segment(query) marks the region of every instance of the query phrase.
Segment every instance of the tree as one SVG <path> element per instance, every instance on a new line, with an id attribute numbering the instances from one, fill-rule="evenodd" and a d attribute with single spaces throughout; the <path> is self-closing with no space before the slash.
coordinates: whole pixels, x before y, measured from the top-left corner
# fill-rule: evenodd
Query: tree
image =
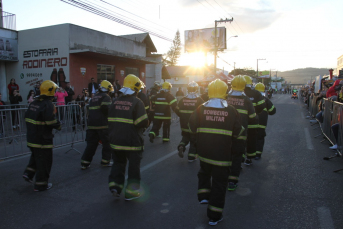
<path id="1" fill-rule="evenodd" d="M 176 65 L 181 54 L 181 46 L 180 33 L 178 29 L 174 38 L 172 45 L 167 53 L 163 55 L 162 62 L 165 65 L 171 66 L 175 66 Z"/>
<path id="2" fill-rule="evenodd" d="M 228 74 L 235 75 L 247 75 L 252 77 L 256 77 L 256 71 L 252 69 L 246 68 L 242 69 L 237 69 L 233 70 Z"/>

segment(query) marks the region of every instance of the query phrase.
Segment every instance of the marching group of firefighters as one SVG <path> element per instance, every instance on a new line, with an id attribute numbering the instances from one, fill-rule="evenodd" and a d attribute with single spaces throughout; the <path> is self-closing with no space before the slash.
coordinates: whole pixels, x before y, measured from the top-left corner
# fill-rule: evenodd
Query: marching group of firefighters
<path id="1" fill-rule="evenodd" d="M 102 81 L 99 91 L 94 95 L 89 105 L 88 126 L 86 137 L 87 145 L 81 159 L 81 169 L 85 170 L 89 168 L 100 141 L 102 145 L 102 156 L 101 165 L 105 167 L 112 167 L 109 177 L 109 189 L 113 195 L 119 197 L 123 191 L 126 200 L 132 200 L 140 197 L 140 165 L 144 148 L 144 131 L 152 123 L 149 139 L 152 144 L 162 125 L 162 143 L 170 141 L 171 109 L 180 117 L 180 122 L 182 139 L 178 146 L 178 154 L 182 159 L 189 143 L 188 161 L 192 162 L 199 158 L 200 162 L 200 169 L 198 173 L 198 199 L 200 204 L 208 204 L 207 213 L 210 225 L 215 225 L 223 219 L 223 211 L 225 200 L 226 190 L 232 191 L 236 189 L 241 169 L 241 163 L 252 165 L 252 159 L 261 159 L 264 145 L 268 115 L 274 115 L 276 110 L 271 101 L 264 96 L 265 86 L 261 83 L 257 83 L 253 89 L 252 79 L 248 76 L 237 76 L 228 84 L 218 79 L 211 82 L 208 86 L 207 94 L 199 97 L 198 92 L 198 84 L 194 82 L 189 83 L 187 88 L 188 94 L 178 101 L 170 92 L 172 86 L 169 82 L 165 82 L 161 85 L 155 84 L 148 98 L 141 90 L 146 86 L 139 78 L 131 74 L 125 77 L 123 86 L 120 90 L 121 96 L 112 101 L 109 95 L 113 90 L 113 85 L 106 80 Z M 25 116 L 25 120 L 27 124 L 27 145 L 32 151 L 29 163 L 24 172 L 23 177 L 27 182 L 34 183 L 34 191 L 42 191 L 50 189 L 52 185 L 48 181 L 52 163 L 53 136 L 52 130 L 61 128 L 60 122 L 55 118 L 55 107 L 51 101 L 58 86 L 54 82 L 47 80 L 42 83 L 40 87 L 41 95 L 30 104 Z M 129 160 L 127 185 L 124 189 L 126 162 Z"/>

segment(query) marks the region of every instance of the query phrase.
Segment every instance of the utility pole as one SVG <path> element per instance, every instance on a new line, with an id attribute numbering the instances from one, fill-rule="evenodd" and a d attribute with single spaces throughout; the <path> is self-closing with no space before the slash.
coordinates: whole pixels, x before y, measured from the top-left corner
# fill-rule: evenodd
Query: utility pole
<path id="1" fill-rule="evenodd" d="M 258 61 L 261 60 L 267 60 L 265 59 L 257 59 L 257 69 L 256 78 L 258 78 Z"/>
<path id="2" fill-rule="evenodd" d="M 216 74 L 217 57 L 217 51 L 218 47 L 217 42 L 217 24 L 219 23 L 223 23 L 230 22 L 230 24 L 233 20 L 233 16 L 231 19 L 227 19 L 227 18 L 225 19 L 215 20 L 215 26 L 214 43 L 214 74 Z"/>

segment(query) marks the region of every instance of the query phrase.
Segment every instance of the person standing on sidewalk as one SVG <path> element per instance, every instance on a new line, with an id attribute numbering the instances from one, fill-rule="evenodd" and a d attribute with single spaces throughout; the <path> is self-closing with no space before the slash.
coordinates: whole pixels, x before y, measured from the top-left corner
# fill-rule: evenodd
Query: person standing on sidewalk
<path id="1" fill-rule="evenodd" d="M 55 92 L 58 87 L 55 83 L 49 80 L 46 80 L 40 85 L 41 95 L 30 104 L 25 114 L 25 118 L 27 129 L 27 145 L 31 151 L 31 157 L 22 177 L 28 182 L 33 183 L 33 178 L 35 175 L 34 191 L 43 191 L 51 188 L 52 184 L 48 182 L 52 165 L 53 155 L 53 137 L 52 130 L 55 129 L 60 130 L 61 128 L 60 122 L 55 118 L 55 107 L 52 102 Z"/>
<path id="2" fill-rule="evenodd" d="M 107 167 L 111 166 L 110 160 L 111 158 L 111 149 L 109 141 L 108 118 L 108 111 L 111 104 L 111 99 L 109 93 L 114 91 L 113 85 L 107 80 L 103 80 L 100 85 L 99 92 L 95 94 L 89 104 L 89 112 L 87 124 L 86 139 L 87 145 L 81 159 L 81 169 L 85 170 L 89 168 L 93 158 L 95 154 L 100 140 L 102 143 L 102 157 L 101 164 L 103 167 Z"/>
<path id="3" fill-rule="evenodd" d="M 208 89 L 209 101 L 199 106 L 192 114 L 189 121 L 189 127 L 192 133 L 196 134 L 196 146 L 200 161 L 200 169 L 198 173 L 198 199 L 200 204 L 208 204 L 207 213 L 209 220 L 209 225 L 213 226 L 223 220 L 223 210 L 225 203 L 226 190 L 228 183 L 229 170 L 231 155 L 231 150 L 233 146 L 233 139 L 239 137 L 244 130 L 241 125 L 239 113 L 233 106 L 227 104 L 226 100 L 228 87 L 226 83 L 218 79 L 209 84 Z"/>
<path id="4" fill-rule="evenodd" d="M 143 131 L 148 125 L 148 118 L 144 104 L 140 99 L 136 97 L 138 92 L 144 87 L 144 83 L 139 78 L 132 74 L 130 74 L 125 77 L 123 86 L 120 90 L 121 94 L 110 107 L 108 118 L 110 134 L 110 145 L 113 150 L 112 155 L 114 163 L 109 178 L 109 189 L 115 197 L 119 197 L 124 188 L 125 178 L 125 173 L 127 162 L 129 160 L 127 185 L 125 189 L 125 200 L 129 201 L 140 197 L 140 182 L 141 178 L 140 173 L 140 164 L 144 147 Z"/>

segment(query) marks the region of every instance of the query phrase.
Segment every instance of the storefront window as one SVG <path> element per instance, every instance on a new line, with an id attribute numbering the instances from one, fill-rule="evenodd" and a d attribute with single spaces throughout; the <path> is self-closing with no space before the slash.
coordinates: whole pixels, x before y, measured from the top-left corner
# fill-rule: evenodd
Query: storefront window
<path id="1" fill-rule="evenodd" d="M 115 76 L 115 66 L 113 65 L 108 65 L 98 64 L 97 67 L 97 79 L 99 84 L 101 80 L 107 80 L 112 83 L 114 82 Z"/>
<path id="2" fill-rule="evenodd" d="M 126 74 L 124 75 L 133 74 L 138 77 L 140 77 L 139 72 L 139 68 L 126 67 L 125 70 Z"/>

